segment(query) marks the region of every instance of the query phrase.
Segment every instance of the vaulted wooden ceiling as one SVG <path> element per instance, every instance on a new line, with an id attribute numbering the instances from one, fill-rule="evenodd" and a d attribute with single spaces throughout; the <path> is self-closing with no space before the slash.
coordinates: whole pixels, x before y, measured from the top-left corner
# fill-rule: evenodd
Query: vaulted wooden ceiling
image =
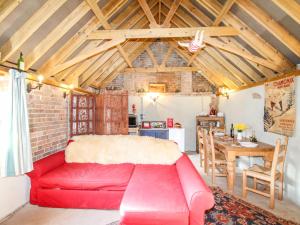
<path id="1" fill-rule="evenodd" d="M 128 72 L 155 72 L 200 71 L 209 81 L 218 86 L 226 86 L 233 89 L 243 87 L 274 78 L 283 73 L 294 71 L 296 63 L 300 63 L 300 3 L 296 0 L 146 0 L 29 0 L 0 0 L 0 41 L 1 67 L 14 66 L 21 50 L 25 56 L 26 70 L 35 74 L 41 74 L 50 79 L 61 82 L 78 84 L 82 89 L 90 86 L 98 88 L 104 87 L 114 79 L 119 73 Z M 192 54 L 177 44 L 178 40 L 189 40 L 198 29 L 205 29 L 205 39 L 206 47 Z M 149 46 L 157 40 L 167 42 L 169 46 L 162 63 L 158 64 Z M 153 62 L 154 68 L 133 68 L 132 62 L 145 50 Z M 166 62 L 174 51 L 186 61 L 187 67 L 167 67 Z"/>

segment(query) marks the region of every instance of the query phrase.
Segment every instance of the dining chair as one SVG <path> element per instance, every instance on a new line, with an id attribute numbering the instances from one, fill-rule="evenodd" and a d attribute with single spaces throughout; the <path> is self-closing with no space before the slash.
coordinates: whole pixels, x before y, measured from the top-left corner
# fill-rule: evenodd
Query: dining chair
<path id="1" fill-rule="evenodd" d="M 205 141 L 204 144 L 206 145 L 207 153 L 207 165 L 209 171 L 211 168 L 212 184 L 214 187 L 215 183 L 216 177 L 226 177 L 227 179 L 227 161 L 224 153 L 221 152 L 216 150 L 214 145 L 214 141 L 213 132 L 211 129 L 208 136 L 207 131 L 208 130 L 204 130 L 204 137 Z"/>
<path id="2" fill-rule="evenodd" d="M 284 169 L 284 164 L 286 156 L 288 143 L 288 137 L 285 137 L 284 144 L 281 143 L 280 139 L 277 139 L 271 168 L 266 168 L 268 167 L 258 165 L 254 165 L 251 167 L 243 171 L 243 197 L 246 198 L 248 191 L 250 191 L 270 198 L 269 206 L 272 210 L 275 205 L 275 184 L 278 180 L 278 199 L 282 201 L 283 195 L 283 191 Z M 269 186 L 269 192 L 263 191 L 257 189 L 257 183 Z M 248 176 L 253 178 L 253 188 L 249 187 L 247 180 Z"/>
<path id="3" fill-rule="evenodd" d="M 205 168 L 205 154 L 206 156 L 204 146 L 203 132 L 203 128 L 198 127 L 197 130 L 198 145 L 198 149 L 200 157 L 200 166 Z M 205 172 L 207 172 L 206 170 Z"/>

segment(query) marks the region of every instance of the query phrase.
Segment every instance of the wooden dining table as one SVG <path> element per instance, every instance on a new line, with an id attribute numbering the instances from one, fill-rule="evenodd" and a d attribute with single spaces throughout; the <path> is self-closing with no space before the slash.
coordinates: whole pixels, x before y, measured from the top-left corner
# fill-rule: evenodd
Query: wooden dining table
<path id="1" fill-rule="evenodd" d="M 257 142 L 257 147 L 244 147 L 239 144 L 236 139 L 231 138 L 228 136 L 215 136 L 214 139 L 215 149 L 224 153 L 227 161 L 228 183 L 228 192 L 233 192 L 235 183 L 236 171 L 236 157 L 241 156 L 263 157 L 265 166 L 270 168 L 272 164 L 273 157 L 275 146 L 271 145 L 261 142 Z M 241 140 L 244 141 L 250 141 L 248 140 Z"/>

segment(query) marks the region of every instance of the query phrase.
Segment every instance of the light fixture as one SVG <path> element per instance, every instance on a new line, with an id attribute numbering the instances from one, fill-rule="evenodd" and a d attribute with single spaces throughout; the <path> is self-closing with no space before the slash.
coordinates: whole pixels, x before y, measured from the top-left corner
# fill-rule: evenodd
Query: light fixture
<path id="1" fill-rule="evenodd" d="M 150 99 L 154 102 L 156 102 L 157 101 L 159 97 L 159 93 L 157 92 L 149 92 L 148 95 Z"/>
<path id="2" fill-rule="evenodd" d="M 63 96 L 63 98 L 66 98 L 69 93 L 74 89 L 74 85 L 72 84 L 68 85 L 67 87 L 64 87 L 69 89 L 69 91 L 64 91 Z"/>
<path id="3" fill-rule="evenodd" d="M 229 89 L 227 87 L 223 86 L 222 86 L 220 87 L 219 87 L 218 91 L 218 95 L 220 95 L 226 97 L 228 100 L 229 98 Z"/>
<path id="4" fill-rule="evenodd" d="M 30 81 L 27 85 L 27 92 L 29 93 L 34 89 L 38 89 L 40 90 L 43 85 L 43 83 L 42 83 L 44 79 L 45 78 L 41 75 L 40 74 L 37 78 L 38 83 L 37 84 L 35 87 L 33 87 L 31 82 Z"/>

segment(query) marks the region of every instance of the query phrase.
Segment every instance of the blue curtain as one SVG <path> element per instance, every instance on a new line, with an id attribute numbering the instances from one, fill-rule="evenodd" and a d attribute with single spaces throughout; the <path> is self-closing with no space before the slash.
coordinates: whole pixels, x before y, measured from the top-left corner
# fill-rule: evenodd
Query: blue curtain
<path id="1" fill-rule="evenodd" d="M 31 171 L 33 167 L 29 128 L 29 124 L 27 104 L 26 91 L 26 81 L 25 83 L 26 74 L 15 70 L 9 70 L 9 84 L 7 92 L 8 101 L 6 101 L 6 105 L 3 110 L 7 117 L 7 119 L 3 120 L 1 136 L 3 138 L 2 143 L 3 144 L 1 148 L 4 147 L 2 151 L 0 160 L 1 168 L 0 172 L 2 177 L 13 176 L 17 176 Z"/>

